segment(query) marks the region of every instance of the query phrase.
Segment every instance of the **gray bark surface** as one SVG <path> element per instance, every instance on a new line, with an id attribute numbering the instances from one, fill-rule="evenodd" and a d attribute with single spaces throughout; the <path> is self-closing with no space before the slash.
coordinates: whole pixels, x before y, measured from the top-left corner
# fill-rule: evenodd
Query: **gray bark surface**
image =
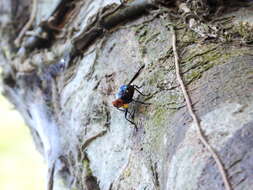
<path id="1" fill-rule="evenodd" d="M 2 67 L 2 83 L 3 93 L 23 116 L 30 130 L 37 148 L 44 158 L 48 167 L 48 189 L 95 190 L 204 190 L 208 189 L 221 190 L 225 189 L 219 172 L 211 155 L 199 141 L 195 127 L 186 107 L 183 95 L 176 79 L 171 34 L 169 27 L 172 23 L 176 29 L 181 72 L 195 111 L 201 122 L 201 126 L 208 141 L 218 154 L 225 168 L 231 185 L 234 190 L 251 190 L 253 185 L 253 47 L 253 5 L 250 1 L 246 6 L 230 4 L 231 9 L 224 9 L 228 2 L 220 5 L 217 11 L 224 10 L 222 17 L 213 16 L 219 20 L 215 22 L 206 21 L 200 24 L 201 28 L 189 28 L 187 21 L 197 16 L 188 14 L 182 15 L 177 12 L 176 7 L 181 1 L 128 1 L 119 7 L 120 1 L 105 0 L 71 1 L 66 0 L 38 1 L 38 7 L 32 34 L 24 36 L 21 47 L 16 47 L 13 43 L 22 27 L 29 18 L 32 1 L 8 1 L 0 0 L 1 6 L 0 28 L 1 40 L 0 66 Z M 134 99 L 151 103 L 149 106 L 131 102 L 129 110 L 135 112 L 134 121 L 137 125 L 138 131 L 124 118 L 124 114 L 113 107 L 111 102 L 115 100 L 115 95 L 122 84 L 127 84 L 133 75 L 144 64 L 145 68 L 133 83 L 141 87 L 141 92 L 150 96 L 144 97 L 135 92 Z M 215 39 L 204 38 L 203 28 L 209 28 L 216 25 L 218 29 Z M 220 1 L 210 1 L 213 8 Z M 202 14 L 203 9 L 195 9 L 198 14 Z"/>

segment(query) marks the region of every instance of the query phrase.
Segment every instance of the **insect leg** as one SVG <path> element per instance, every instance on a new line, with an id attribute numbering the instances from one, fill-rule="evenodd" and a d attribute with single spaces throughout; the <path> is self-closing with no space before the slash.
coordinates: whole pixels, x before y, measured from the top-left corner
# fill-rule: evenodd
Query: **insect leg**
<path id="1" fill-rule="evenodd" d="M 125 112 L 125 110 L 123 109 L 116 108 L 120 111 Z"/>
<path id="2" fill-rule="evenodd" d="M 144 94 L 137 89 L 136 86 L 134 86 L 136 91 L 143 96 L 150 96 L 148 95 Z"/>
<path id="3" fill-rule="evenodd" d="M 132 121 L 127 118 L 128 110 L 127 108 L 125 111 L 125 119 L 133 125 L 134 125 L 136 132 L 138 130 L 137 125 Z"/>

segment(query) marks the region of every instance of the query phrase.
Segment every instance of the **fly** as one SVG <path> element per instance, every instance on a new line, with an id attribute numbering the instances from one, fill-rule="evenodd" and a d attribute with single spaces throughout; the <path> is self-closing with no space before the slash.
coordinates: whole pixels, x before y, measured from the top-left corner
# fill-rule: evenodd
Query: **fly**
<path id="1" fill-rule="evenodd" d="M 137 72 L 130 81 L 127 85 L 124 85 L 120 86 L 119 91 L 116 95 L 116 100 L 112 102 L 113 106 L 117 108 L 119 110 L 125 112 L 125 119 L 134 125 L 136 131 L 138 130 L 137 126 L 133 121 L 128 118 L 129 113 L 128 109 L 129 105 L 129 103 L 134 102 L 146 105 L 150 105 L 150 103 L 147 103 L 136 100 L 133 99 L 134 93 L 136 91 L 143 96 L 147 96 L 149 95 L 145 95 L 137 89 L 141 88 L 136 85 L 132 85 L 132 83 L 139 75 L 141 71 L 144 67 L 144 64 Z M 133 114 L 130 114 L 132 118 L 133 118 Z M 124 109 L 119 109 L 122 108 Z"/>

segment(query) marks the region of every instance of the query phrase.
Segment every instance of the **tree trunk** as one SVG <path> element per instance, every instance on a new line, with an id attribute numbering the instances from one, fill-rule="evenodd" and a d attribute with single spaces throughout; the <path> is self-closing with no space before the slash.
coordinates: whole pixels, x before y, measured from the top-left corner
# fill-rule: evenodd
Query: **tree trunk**
<path id="1" fill-rule="evenodd" d="M 7 1 L 1 0 L 0 17 L 2 83 L 3 93 L 16 107 L 28 125 L 37 148 L 45 159 L 48 167 L 48 189 L 109 190 L 202 190 L 210 189 L 221 190 L 225 189 L 222 178 L 215 162 L 209 151 L 200 143 L 195 124 L 189 114 L 183 94 L 176 78 L 170 26 L 173 25 L 176 31 L 177 45 L 180 61 L 180 72 L 189 95 L 195 112 L 200 120 L 203 133 L 223 164 L 230 184 L 234 190 L 250 190 L 253 184 L 253 58 L 253 3 L 249 1 L 237 3 L 222 1 L 195 0 L 185 3 L 181 1 L 161 1 L 137 0 L 124 2 L 91 0 L 84 1 L 56 0 L 52 1 L 18 0 Z M 142 96 L 135 90 L 134 99 L 142 102 L 151 103 L 150 105 L 131 102 L 128 109 L 138 130 L 124 118 L 124 114 L 112 105 L 119 87 L 128 83 L 142 65 L 146 65 L 133 84 L 143 87 L 138 90 L 149 96 Z M 20 38 L 20 44 L 14 42 L 28 20 L 35 6 L 36 14 L 31 31 Z"/>

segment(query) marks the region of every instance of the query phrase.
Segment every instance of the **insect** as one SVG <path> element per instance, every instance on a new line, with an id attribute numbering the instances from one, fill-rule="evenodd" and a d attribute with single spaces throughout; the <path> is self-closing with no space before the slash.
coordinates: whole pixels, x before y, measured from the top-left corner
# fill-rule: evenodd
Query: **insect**
<path id="1" fill-rule="evenodd" d="M 117 108 L 119 110 L 125 112 L 125 119 L 134 125 L 136 131 L 138 130 L 137 126 L 133 121 L 128 118 L 128 113 L 129 113 L 128 109 L 129 107 L 129 103 L 134 102 L 147 105 L 150 105 L 150 103 L 147 103 L 136 100 L 133 99 L 134 92 L 136 91 L 143 96 L 147 96 L 149 95 L 145 95 L 137 89 L 141 88 L 136 85 L 132 85 L 132 83 L 139 75 L 141 71 L 144 67 L 144 64 L 137 72 L 130 81 L 127 85 L 124 85 L 120 86 L 119 91 L 116 95 L 116 100 L 112 102 L 113 106 Z M 132 119 L 133 117 L 134 112 L 133 114 L 130 114 Z M 124 109 L 119 109 L 122 108 Z"/>

